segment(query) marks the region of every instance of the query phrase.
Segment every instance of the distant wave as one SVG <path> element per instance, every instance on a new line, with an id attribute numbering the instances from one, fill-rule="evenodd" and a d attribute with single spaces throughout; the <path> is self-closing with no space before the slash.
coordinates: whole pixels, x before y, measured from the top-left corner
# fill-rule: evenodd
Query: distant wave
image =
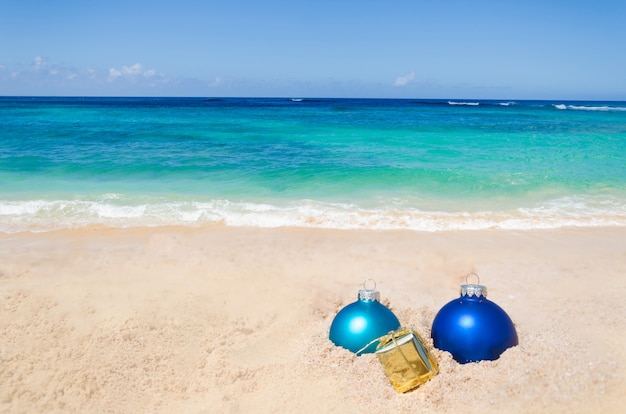
<path id="1" fill-rule="evenodd" d="M 400 207 L 396 204 L 377 208 L 363 208 L 353 204 L 327 203 L 309 200 L 293 201 L 284 205 L 265 203 L 232 202 L 227 200 L 213 200 L 204 202 L 157 199 L 131 205 L 123 205 L 115 195 L 107 195 L 95 200 L 50 200 L 0 201 L 0 231 L 7 233 L 29 231 L 38 232 L 95 226 L 123 227 L 179 225 L 197 227 L 221 225 L 264 227 L 295 227 L 349 229 L 436 231 L 496 229 L 511 229 L 522 230 L 573 227 L 626 226 L 626 202 L 620 199 L 608 200 L 597 200 L 592 197 L 567 197 L 544 202 L 538 205 L 503 211 L 428 211 L 410 207 Z"/>
<path id="2" fill-rule="evenodd" d="M 448 104 L 451 105 L 460 105 L 473 106 L 477 106 L 481 104 L 478 102 L 464 102 L 448 101 Z"/>
<path id="3" fill-rule="evenodd" d="M 592 111 L 626 111 L 626 107 L 599 106 L 587 106 L 573 105 L 557 104 L 552 105 L 557 109 L 564 110 L 569 109 L 569 110 Z"/>
<path id="4" fill-rule="evenodd" d="M 514 105 L 517 103 L 512 101 L 511 101 L 509 102 L 504 102 L 498 103 L 498 105 L 503 106 L 509 106 Z"/>

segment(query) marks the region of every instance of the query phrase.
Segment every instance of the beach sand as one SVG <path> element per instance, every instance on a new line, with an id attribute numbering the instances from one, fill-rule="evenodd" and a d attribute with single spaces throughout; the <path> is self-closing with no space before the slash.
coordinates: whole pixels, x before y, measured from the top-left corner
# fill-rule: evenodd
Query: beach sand
<path id="1" fill-rule="evenodd" d="M 455 413 L 619 413 L 626 404 L 626 228 L 611 228 L 516 231 L 413 232 L 405 231 L 345 231 L 289 228 L 270 229 L 215 227 L 200 229 L 166 227 L 126 229 L 89 229 L 32 234 L 0 234 L 0 412 L 13 413 Z M 498 360 L 460 365 L 444 352 L 433 350 L 441 373 L 411 393 L 398 394 L 389 383 L 376 356 L 370 354 L 359 357 L 333 345 L 327 338 L 332 319 L 343 306 L 355 301 L 364 280 L 374 278 L 382 299 L 407 327 L 413 325 L 432 347 L 430 328 L 438 309 L 456 297 L 468 272 L 477 272 L 489 290 L 489 298 L 506 310 L 516 325 L 520 345 L 506 351 Z"/>

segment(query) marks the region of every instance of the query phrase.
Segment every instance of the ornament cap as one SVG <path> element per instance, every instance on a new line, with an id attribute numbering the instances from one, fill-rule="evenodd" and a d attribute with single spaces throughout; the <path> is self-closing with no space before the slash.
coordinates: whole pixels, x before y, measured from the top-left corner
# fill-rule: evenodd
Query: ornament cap
<path id="1" fill-rule="evenodd" d="M 358 299 L 366 301 L 373 301 L 380 302 L 380 292 L 376 290 L 376 282 L 372 279 L 367 279 L 363 284 L 363 289 L 359 290 Z M 368 281 L 370 286 L 372 288 L 368 288 Z"/>
<path id="2" fill-rule="evenodd" d="M 466 277 L 466 284 L 461 285 L 460 292 L 460 296 L 469 296 L 470 298 L 474 296 L 479 297 L 487 297 L 487 287 L 483 285 L 480 285 L 480 279 L 476 273 L 469 273 Z M 470 276 L 475 276 L 478 282 L 475 284 L 469 284 L 468 280 Z"/>

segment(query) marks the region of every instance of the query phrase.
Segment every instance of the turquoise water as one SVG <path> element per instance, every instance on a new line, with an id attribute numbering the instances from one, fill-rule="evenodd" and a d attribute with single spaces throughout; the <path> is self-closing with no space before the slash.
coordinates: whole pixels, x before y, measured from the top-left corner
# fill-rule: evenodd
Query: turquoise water
<path id="1" fill-rule="evenodd" d="M 87 98 L 18 98 L 0 97 L 0 232 L 37 231 L 97 225 L 120 227 L 166 225 L 296 226 L 342 228 L 437 230 L 500 228 L 530 229 L 572 226 L 626 226 L 626 102 L 592 102 L 315 99 Z"/>

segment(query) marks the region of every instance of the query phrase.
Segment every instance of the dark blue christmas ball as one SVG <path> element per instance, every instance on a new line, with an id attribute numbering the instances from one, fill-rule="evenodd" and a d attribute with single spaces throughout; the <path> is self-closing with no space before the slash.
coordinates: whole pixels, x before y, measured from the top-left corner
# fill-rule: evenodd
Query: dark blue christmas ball
<path id="1" fill-rule="evenodd" d="M 346 306 L 340 310 L 333 320 L 330 328 L 329 339 L 335 344 L 345 348 L 359 355 L 363 353 L 373 353 L 377 347 L 376 339 L 400 328 L 400 322 L 391 310 L 379 302 L 379 295 L 376 290 L 359 290 L 358 300 Z"/>
<path id="2" fill-rule="evenodd" d="M 443 306 L 434 319 L 431 332 L 435 348 L 450 352 L 456 361 L 463 363 L 497 359 L 505 350 L 518 344 L 518 339 L 515 327 L 511 319 L 503 309 L 493 302 L 486 298 L 486 288 L 481 285 L 461 285 L 461 296 Z"/>

